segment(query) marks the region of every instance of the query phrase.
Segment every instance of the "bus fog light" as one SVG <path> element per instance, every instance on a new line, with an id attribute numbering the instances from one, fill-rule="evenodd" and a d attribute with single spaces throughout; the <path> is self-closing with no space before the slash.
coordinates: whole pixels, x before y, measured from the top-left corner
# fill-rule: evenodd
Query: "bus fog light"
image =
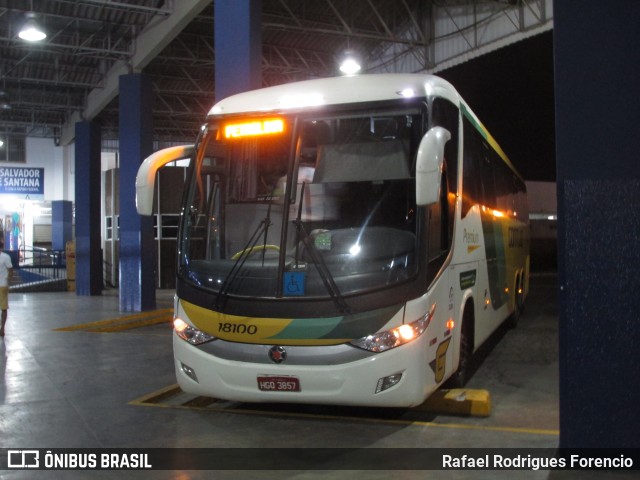
<path id="1" fill-rule="evenodd" d="M 379 379 L 377 383 L 375 394 L 376 394 L 386 390 L 396 385 L 400 381 L 402 377 L 402 373 L 397 373 Z"/>
<path id="2" fill-rule="evenodd" d="M 197 376 L 194 369 L 187 365 L 181 362 L 181 368 L 184 373 L 190 378 L 196 382 L 199 383 Z"/>

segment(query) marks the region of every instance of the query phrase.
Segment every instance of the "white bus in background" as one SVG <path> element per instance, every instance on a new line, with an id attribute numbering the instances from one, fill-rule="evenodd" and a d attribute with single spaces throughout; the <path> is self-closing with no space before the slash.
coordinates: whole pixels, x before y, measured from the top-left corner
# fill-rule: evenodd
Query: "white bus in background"
<path id="1" fill-rule="evenodd" d="M 493 138 L 448 81 L 425 74 L 382 74 L 312 80 L 246 92 L 222 100 L 211 109 L 194 146 L 170 148 L 153 154 L 141 165 L 137 181 L 137 204 L 140 214 L 151 215 L 155 174 L 163 164 L 190 157 L 179 238 L 173 345 L 178 383 L 185 392 L 230 400 L 249 402 L 294 402 L 373 406 L 413 406 L 421 403 L 447 380 L 453 385 L 465 384 L 471 355 L 503 321 L 516 324 L 528 290 L 529 248 L 527 200 L 524 182 Z"/>

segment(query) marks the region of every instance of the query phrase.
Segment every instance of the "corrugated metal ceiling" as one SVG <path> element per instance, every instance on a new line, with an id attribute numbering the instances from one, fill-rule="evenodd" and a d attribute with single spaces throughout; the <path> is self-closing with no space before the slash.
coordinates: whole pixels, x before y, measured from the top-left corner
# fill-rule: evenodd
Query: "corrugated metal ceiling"
<path id="1" fill-rule="evenodd" d="M 103 87 L 105 75 L 116 62 L 130 62 L 135 53 L 135 39 L 147 26 L 173 14 L 177 0 L 0 0 L 0 89 L 10 101 L 11 109 L 0 110 L 0 134 L 56 137 L 71 116 L 84 111 L 89 93 Z M 425 69 L 428 42 L 426 34 L 428 9 L 424 5 L 462 6 L 480 3 L 505 6 L 512 0 L 443 0 L 435 1 L 411 0 L 262 0 L 263 84 L 273 85 L 301 79 L 335 75 L 337 57 L 346 47 L 354 48 L 366 56 L 373 56 L 384 50 L 381 45 L 404 44 L 423 53 Z M 213 0 L 143 70 L 152 77 L 155 94 L 154 125 L 157 141 L 191 141 L 214 98 L 214 73 Z M 17 38 L 18 27 L 29 11 L 34 11 L 49 35 L 42 44 L 29 44 Z M 103 138 L 117 138 L 117 101 L 113 101 L 98 115 L 103 124 Z"/>

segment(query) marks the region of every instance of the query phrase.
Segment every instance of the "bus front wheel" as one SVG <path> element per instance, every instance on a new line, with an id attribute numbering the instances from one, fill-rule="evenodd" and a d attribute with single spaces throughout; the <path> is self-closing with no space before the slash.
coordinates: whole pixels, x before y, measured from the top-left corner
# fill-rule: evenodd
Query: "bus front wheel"
<path id="1" fill-rule="evenodd" d="M 449 379 L 446 384 L 446 388 L 460 388 L 464 387 L 470 377 L 471 369 L 471 363 L 473 348 L 473 309 L 467 305 L 464 312 L 461 332 L 460 337 L 459 360 L 458 369 Z"/>

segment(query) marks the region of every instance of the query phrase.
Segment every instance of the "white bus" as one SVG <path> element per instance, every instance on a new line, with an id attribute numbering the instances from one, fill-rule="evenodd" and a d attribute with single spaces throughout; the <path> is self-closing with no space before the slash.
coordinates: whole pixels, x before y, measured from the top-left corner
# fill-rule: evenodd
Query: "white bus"
<path id="1" fill-rule="evenodd" d="M 242 402 L 286 402 L 375 406 L 416 406 L 449 379 L 452 385 L 465 384 L 471 355 L 503 321 L 517 322 L 528 289 L 529 251 L 527 199 L 523 180 L 486 129 L 448 81 L 425 74 L 382 74 L 312 80 L 250 91 L 223 99 L 212 108 L 194 145 L 161 150 L 144 161 L 136 178 L 138 213 L 152 214 L 154 180 L 159 167 L 182 158 L 190 158 L 179 237 L 173 344 L 177 378 L 182 390 L 195 394 Z"/>

